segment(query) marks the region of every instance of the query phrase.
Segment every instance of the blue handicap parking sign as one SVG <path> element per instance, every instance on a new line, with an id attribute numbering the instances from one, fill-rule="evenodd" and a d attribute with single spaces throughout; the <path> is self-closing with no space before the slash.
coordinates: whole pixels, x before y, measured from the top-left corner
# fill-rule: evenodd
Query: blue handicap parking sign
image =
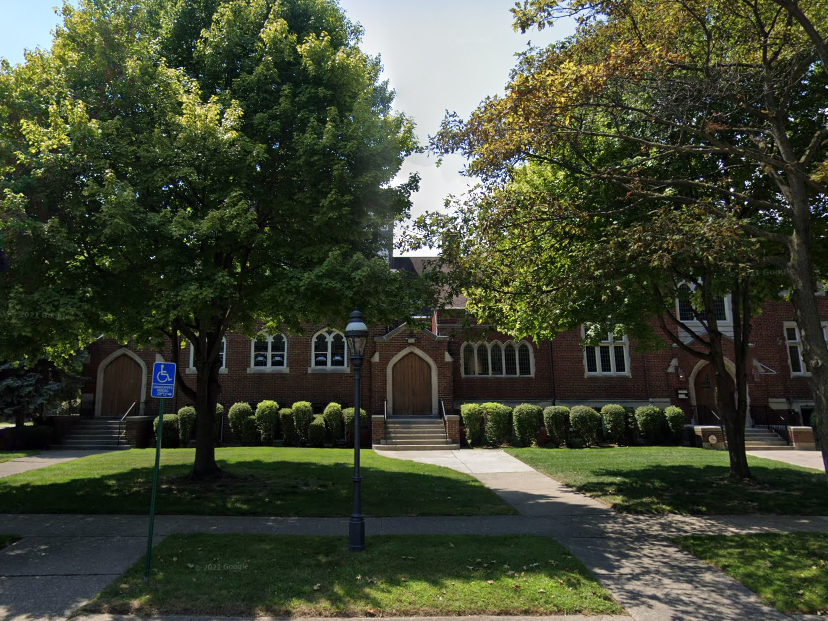
<path id="1" fill-rule="evenodd" d="M 176 369 L 176 364 L 164 362 L 156 362 L 153 367 L 151 398 L 172 399 L 174 396 Z"/>

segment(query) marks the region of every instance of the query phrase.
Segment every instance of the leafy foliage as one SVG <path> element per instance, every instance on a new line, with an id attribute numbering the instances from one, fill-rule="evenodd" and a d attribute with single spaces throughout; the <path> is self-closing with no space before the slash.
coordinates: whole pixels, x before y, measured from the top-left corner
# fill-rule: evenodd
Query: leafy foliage
<path id="1" fill-rule="evenodd" d="M 341 405 L 337 403 L 330 403 L 325 409 L 323 413 L 326 427 L 326 431 L 327 437 L 333 444 L 344 439 L 344 420 Z"/>
<path id="2" fill-rule="evenodd" d="M 261 401 L 257 406 L 255 416 L 262 443 L 267 446 L 273 445 L 274 439 L 278 436 L 279 424 L 279 406 L 277 402 L 270 400 Z"/>
<path id="3" fill-rule="evenodd" d="M 607 404 L 601 410 L 601 416 L 607 439 L 614 443 L 619 444 L 623 443 L 627 437 L 626 420 L 626 410 L 621 405 Z"/>
<path id="4" fill-rule="evenodd" d="M 513 417 L 514 434 L 518 442 L 525 447 L 536 445 L 538 440 L 540 430 L 543 420 L 543 409 L 538 406 L 530 404 L 521 404 L 514 408 Z"/>
<path id="5" fill-rule="evenodd" d="M 662 431 L 666 422 L 665 417 L 665 413 L 659 408 L 655 406 L 643 406 L 636 409 L 635 416 L 638 428 L 648 441 L 653 444 L 658 444 L 662 439 Z"/>
<path id="6" fill-rule="evenodd" d="M 512 424 L 511 420 L 512 416 L 512 409 L 507 406 L 497 403 L 489 403 L 482 404 L 483 411 L 485 418 L 485 437 L 488 444 L 495 447 L 509 441 L 511 434 Z"/>
<path id="7" fill-rule="evenodd" d="M 326 433 L 325 419 L 323 415 L 314 415 L 312 421 L 309 426 L 308 433 L 308 442 L 310 446 L 318 448 L 324 446 Z"/>
<path id="8" fill-rule="evenodd" d="M 162 448 L 176 448 L 179 446 L 178 419 L 177 414 L 165 414 L 163 417 L 163 428 L 161 436 Z M 157 444 L 158 431 L 160 416 L 157 416 L 153 421 L 153 430 Z"/>
<path id="9" fill-rule="evenodd" d="M 481 443 L 483 433 L 484 411 L 483 407 L 478 404 L 469 403 L 461 405 L 461 415 L 465 428 L 465 436 L 466 442 L 470 447 L 479 446 Z"/>
<path id="10" fill-rule="evenodd" d="M 285 446 L 294 446 L 298 444 L 295 429 L 293 411 L 289 408 L 283 408 L 279 410 L 280 427 Z"/>
<path id="11" fill-rule="evenodd" d="M 294 419 L 294 428 L 298 441 L 302 443 L 307 443 L 309 439 L 309 428 L 314 417 L 312 403 L 305 401 L 293 403 L 292 408 Z"/>
<path id="12" fill-rule="evenodd" d="M 258 446 L 261 442 L 261 434 L 259 429 L 258 422 L 255 416 L 251 416 L 241 419 L 241 434 L 239 437 L 240 443 L 244 446 Z"/>
<path id="13" fill-rule="evenodd" d="M 191 406 L 186 406 L 179 409 L 177 416 L 177 422 L 180 446 L 187 447 L 190 441 L 193 437 L 196 423 L 197 415 L 195 408 Z"/>
<path id="14" fill-rule="evenodd" d="M 576 434 L 580 436 L 587 445 L 593 445 L 597 444 L 600 437 L 601 423 L 601 416 L 592 408 L 584 406 L 576 406 L 571 409 L 569 417 L 570 422 Z"/>
<path id="15" fill-rule="evenodd" d="M 664 411 L 665 418 L 672 435 L 672 440 L 675 442 L 681 441 L 686 419 L 685 413 L 681 408 L 674 406 L 669 406 Z"/>
<path id="16" fill-rule="evenodd" d="M 242 441 L 243 429 L 243 421 L 248 418 L 254 416 L 254 412 L 249 403 L 244 402 L 240 402 L 233 405 L 230 409 L 228 416 L 231 430 L 238 441 Z"/>
<path id="17" fill-rule="evenodd" d="M 349 445 L 353 445 L 354 441 L 355 412 L 355 408 L 347 408 L 343 410 L 343 417 L 346 434 L 346 440 Z M 367 420 L 367 414 L 364 409 L 360 408 L 361 424 Z"/>
<path id="18" fill-rule="evenodd" d="M 543 411 L 544 423 L 552 443 L 558 446 L 564 444 L 567 440 L 570 424 L 570 408 L 563 406 L 549 406 Z"/>
<path id="19" fill-rule="evenodd" d="M 82 378 L 72 367 L 62 368 L 47 360 L 39 360 L 33 364 L 6 362 L 0 362 L 0 418 L 16 418 L 20 425 L 26 417 L 58 410 L 62 402 L 76 399 L 79 394 Z"/>

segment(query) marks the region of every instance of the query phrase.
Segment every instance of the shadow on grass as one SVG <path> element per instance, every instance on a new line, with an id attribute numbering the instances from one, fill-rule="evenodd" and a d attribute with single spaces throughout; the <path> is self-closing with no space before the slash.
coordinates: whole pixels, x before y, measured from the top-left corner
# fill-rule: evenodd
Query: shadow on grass
<path id="1" fill-rule="evenodd" d="M 144 587 L 140 561 L 105 590 L 87 609 L 98 612 L 153 614 L 268 615 L 320 616 L 460 614 L 618 613 L 621 609 L 576 559 L 554 540 L 538 537 L 484 537 L 466 536 L 370 537 L 368 549 L 356 555 L 348 551 L 345 538 L 253 535 L 173 535 L 158 546 L 154 555 L 155 576 L 148 587 Z"/>
<path id="2" fill-rule="evenodd" d="M 828 562 L 828 534 L 822 533 L 776 533 L 739 536 L 701 536 L 679 537 L 676 542 L 697 556 L 716 565 L 782 612 L 816 614 L 828 612 L 828 574 L 825 567 Z"/>
<path id="3" fill-rule="evenodd" d="M 728 466 L 683 464 L 677 465 L 653 465 L 624 468 L 594 468 L 585 480 L 568 482 L 577 490 L 603 500 L 620 512 L 631 513 L 744 514 L 828 515 L 828 488 L 824 474 L 786 467 L 758 465 L 754 463 L 750 466 L 754 480 L 741 482 L 730 479 Z"/>
<path id="4" fill-rule="evenodd" d="M 349 513 L 352 501 L 352 466 L 340 454 L 324 463 L 278 458 L 277 448 L 265 452 L 260 449 L 257 454 L 268 455 L 266 459 L 218 459 L 219 466 L 231 475 L 214 481 L 191 481 L 187 477 L 191 467 L 192 451 L 167 453 L 168 459 L 180 463 L 161 463 L 157 512 L 161 514 L 245 515 L 338 517 Z M 121 457 L 125 453 L 96 456 L 0 480 L 0 513 L 71 513 L 94 514 L 145 513 L 149 505 L 153 462 L 151 451 L 129 451 L 136 455 Z M 511 507 L 473 478 L 446 469 L 392 460 L 388 464 L 372 456 L 362 468 L 364 512 L 371 516 L 460 515 L 494 515 L 515 513 Z"/>

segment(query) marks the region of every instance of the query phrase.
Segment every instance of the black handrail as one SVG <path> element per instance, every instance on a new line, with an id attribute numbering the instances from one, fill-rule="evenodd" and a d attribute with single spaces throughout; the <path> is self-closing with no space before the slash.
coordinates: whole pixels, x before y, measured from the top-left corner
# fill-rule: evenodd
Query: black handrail
<path id="1" fill-rule="evenodd" d="M 790 425 L 797 426 L 800 422 L 800 413 L 794 410 L 777 410 L 767 406 L 751 406 L 751 415 L 752 427 L 763 427 L 779 436 L 789 445 L 791 445 L 791 440 L 788 428 Z"/>

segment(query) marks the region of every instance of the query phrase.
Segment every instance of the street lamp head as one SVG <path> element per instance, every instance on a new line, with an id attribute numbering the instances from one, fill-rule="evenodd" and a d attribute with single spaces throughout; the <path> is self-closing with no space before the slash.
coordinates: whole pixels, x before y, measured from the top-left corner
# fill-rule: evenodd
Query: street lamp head
<path id="1" fill-rule="evenodd" d="M 345 331 L 345 334 L 352 359 L 356 358 L 361 361 L 364 356 L 365 348 L 368 339 L 369 331 L 366 325 L 363 321 L 363 316 L 360 311 L 356 310 L 350 314 L 350 321 Z"/>

